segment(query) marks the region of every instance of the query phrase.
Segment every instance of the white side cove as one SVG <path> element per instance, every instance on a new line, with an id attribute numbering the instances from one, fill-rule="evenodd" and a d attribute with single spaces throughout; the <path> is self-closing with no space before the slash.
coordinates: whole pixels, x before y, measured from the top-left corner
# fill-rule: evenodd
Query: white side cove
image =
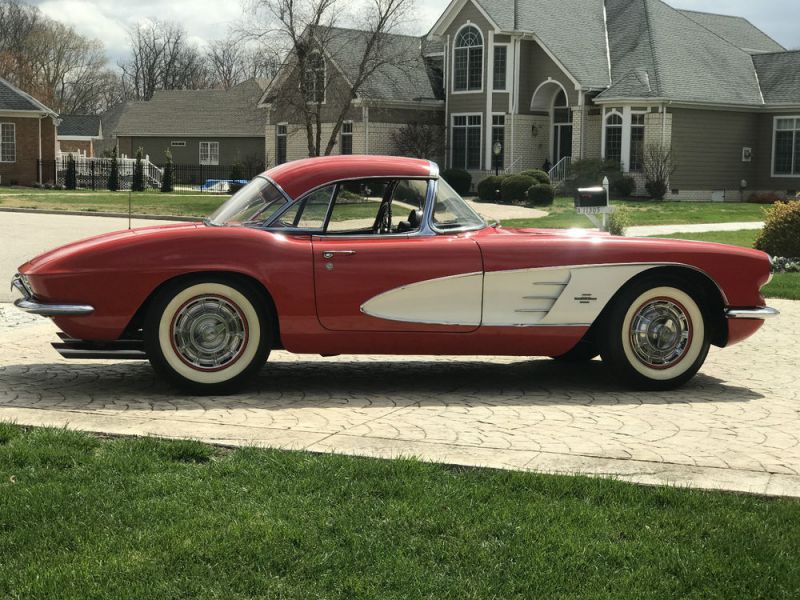
<path id="1" fill-rule="evenodd" d="M 591 325 L 615 293 L 633 277 L 660 264 L 631 264 L 590 265 L 538 268 L 482 273 L 473 273 L 424 281 L 385 292 L 365 302 L 361 307 L 363 314 L 394 321 L 431 324 L 477 326 L 586 326 Z"/>

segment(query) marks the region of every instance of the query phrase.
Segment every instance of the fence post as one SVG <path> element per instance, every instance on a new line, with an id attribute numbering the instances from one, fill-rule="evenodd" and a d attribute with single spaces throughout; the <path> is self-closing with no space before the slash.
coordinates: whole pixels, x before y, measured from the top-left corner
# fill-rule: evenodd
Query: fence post
<path id="1" fill-rule="evenodd" d="M 90 164 L 91 178 L 91 186 L 93 191 L 96 191 L 95 170 L 95 162 L 91 160 Z"/>

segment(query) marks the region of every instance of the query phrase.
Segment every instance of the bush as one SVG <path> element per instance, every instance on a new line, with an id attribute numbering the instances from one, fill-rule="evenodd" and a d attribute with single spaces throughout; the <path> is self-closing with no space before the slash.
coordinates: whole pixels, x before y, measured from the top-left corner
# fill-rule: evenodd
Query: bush
<path id="1" fill-rule="evenodd" d="M 136 160 L 134 166 L 133 177 L 131 189 L 134 192 L 144 192 L 145 189 L 143 158 L 143 149 L 139 147 L 136 154 Z"/>
<path id="2" fill-rule="evenodd" d="M 667 187 L 667 183 L 663 181 L 647 181 L 645 185 L 645 189 L 650 197 L 655 200 L 663 200 L 666 195 L 668 189 Z"/>
<path id="3" fill-rule="evenodd" d="M 77 186 L 76 164 L 74 159 L 72 155 L 68 155 L 67 167 L 65 177 L 65 185 L 66 189 L 71 190 L 75 190 Z"/>
<path id="4" fill-rule="evenodd" d="M 109 175 L 107 181 L 107 187 L 109 191 L 115 192 L 119 190 L 119 167 L 116 147 L 112 148 L 111 161 Z"/>
<path id="5" fill-rule="evenodd" d="M 533 178 L 523 175 L 512 175 L 505 178 L 501 185 L 501 196 L 503 201 L 508 203 L 515 202 L 523 202 L 527 200 L 527 190 L 537 183 Z"/>
<path id="6" fill-rule="evenodd" d="M 536 183 L 527 190 L 528 205 L 537 206 L 547 206 L 552 205 L 555 197 L 555 191 L 553 185 L 542 183 Z"/>
<path id="7" fill-rule="evenodd" d="M 751 203 L 770 205 L 779 202 L 785 202 L 786 200 L 785 195 L 773 192 L 753 192 L 747 201 Z"/>
<path id="8" fill-rule="evenodd" d="M 611 193 L 617 196 L 625 198 L 630 197 L 636 188 L 636 183 L 634 178 L 629 176 L 622 176 L 611 184 L 610 189 Z"/>
<path id="9" fill-rule="evenodd" d="M 643 166 L 646 180 L 646 190 L 654 200 L 663 200 L 666 195 L 670 178 L 678 167 L 673 158 L 672 151 L 669 147 L 656 144 L 646 146 L 645 150 Z"/>
<path id="10" fill-rule="evenodd" d="M 755 243 L 755 247 L 773 256 L 790 257 L 800 257 L 800 213 L 800 202 L 794 201 L 787 203 L 778 203 L 766 210 L 765 226 Z"/>
<path id="11" fill-rule="evenodd" d="M 628 209 L 619 206 L 616 210 L 608 215 L 608 219 L 606 225 L 606 231 L 615 236 L 624 236 L 626 228 L 630 225 L 630 217 Z"/>
<path id="12" fill-rule="evenodd" d="M 459 169 L 446 169 L 441 173 L 441 177 L 459 194 L 463 196 L 470 192 L 472 183 L 472 177 L 467 171 Z"/>
<path id="13" fill-rule="evenodd" d="M 530 170 L 525 170 L 519 173 L 519 175 L 527 176 L 532 178 L 539 183 L 544 184 L 550 184 L 551 182 L 549 176 L 545 171 L 537 169 L 532 169 Z"/>
<path id="14" fill-rule="evenodd" d="M 478 197 L 480 201 L 487 202 L 496 202 L 500 201 L 500 196 L 498 192 L 500 189 L 505 176 L 489 176 L 481 181 L 477 186 Z"/>
<path id="15" fill-rule="evenodd" d="M 171 152 L 168 148 L 165 152 L 165 163 L 163 171 L 160 191 L 163 193 L 169 193 L 173 191 L 173 161 Z"/>
<path id="16" fill-rule="evenodd" d="M 610 185 L 612 185 L 623 176 L 621 170 L 620 164 L 616 161 L 596 159 L 585 159 L 572 162 L 570 169 L 569 175 L 565 184 L 565 192 L 569 195 L 574 195 L 578 188 L 591 187 L 598 186 L 602 184 L 604 177 L 608 177 Z"/>

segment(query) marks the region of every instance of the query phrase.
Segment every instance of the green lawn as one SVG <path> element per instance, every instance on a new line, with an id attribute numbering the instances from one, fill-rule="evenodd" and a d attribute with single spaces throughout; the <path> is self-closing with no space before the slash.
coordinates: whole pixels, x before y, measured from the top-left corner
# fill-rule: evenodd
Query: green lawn
<path id="1" fill-rule="evenodd" d="M 739 230 L 741 231 L 693 233 L 681 233 L 658 237 L 704 241 L 734 245 L 752 248 L 759 233 L 759 230 Z M 779 298 L 795 300 L 800 300 L 800 273 L 776 273 L 770 283 L 762 289 L 762 294 L 769 298 Z"/>
<path id="2" fill-rule="evenodd" d="M 764 217 L 763 205 L 744 203 L 680 202 L 665 202 L 622 200 L 614 200 L 613 205 L 628 208 L 631 225 L 651 225 L 697 223 L 740 222 L 762 221 Z M 552 207 L 548 207 L 548 216 L 538 219 L 526 219 L 504 220 L 502 224 L 509 227 L 588 228 L 593 226 L 585 216 L 576 214 L 572 198 L 561 197 L 556 199 Z"/>
<path id="3" fill-rule="evenodd" d="M 0 423 L 0 598 L 451 598 L 455 599 L 518 598 L 796 598 L 800 582 L 800 502 L 723 493 L 639 486 L 607 480 L 456 468 L 407 460 L 389 461 L 255 449 L 223 450 L 192 442 L 169 442 L 150 439 L 102 439 L 64 430 L 22 428 Z"/>

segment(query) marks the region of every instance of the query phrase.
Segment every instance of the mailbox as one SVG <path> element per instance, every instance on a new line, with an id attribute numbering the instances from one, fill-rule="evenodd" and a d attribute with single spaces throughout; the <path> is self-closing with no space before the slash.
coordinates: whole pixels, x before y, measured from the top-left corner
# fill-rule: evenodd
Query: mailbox
<path id="1" fill-rule="evenodd" d="M 608 195 L 604 187 L 593 187 L 591 188 L 582 188 L 578 189 L 575 199 L 575 208 L 579 210 L 582 209 L 597 209 L 609 206 Z"/>

